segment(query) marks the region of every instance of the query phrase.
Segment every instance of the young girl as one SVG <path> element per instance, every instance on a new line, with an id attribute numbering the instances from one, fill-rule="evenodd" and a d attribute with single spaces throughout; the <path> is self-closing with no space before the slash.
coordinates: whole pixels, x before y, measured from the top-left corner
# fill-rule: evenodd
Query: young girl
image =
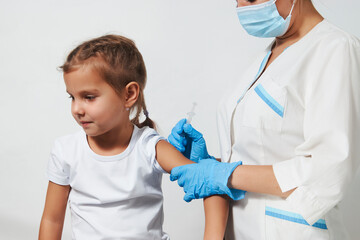
<path id="1" fill-rule="evenodd" d="M 162 173 L 171 171 L 172 167 L 192 163 L 153 130 L 154 125 L 147 112 L 143 92 L 146 81 L 146 71 L 142 56 L 132 40 L 116 35 L 107 35 L 83 43 L 71 52 L 61 69 L 63 70 L 66 89 L 71 99 L 71 113 L 83 131 L 57 139 L 53 147 L 47 170 L 49 181 L 44 211 L 40 226 L 39 239 L 61 239 L 62 230 L 67 202 L 69 202 L 72 219 L 72 239 L 169 239 L 168 235 L 162 231 L 163 215 L 161 181 Z M 139 119 L 143 111 L 146 120 L 140 124 Z M 129 116 L 133 109 L 135 117 L 130 120 Z"/>

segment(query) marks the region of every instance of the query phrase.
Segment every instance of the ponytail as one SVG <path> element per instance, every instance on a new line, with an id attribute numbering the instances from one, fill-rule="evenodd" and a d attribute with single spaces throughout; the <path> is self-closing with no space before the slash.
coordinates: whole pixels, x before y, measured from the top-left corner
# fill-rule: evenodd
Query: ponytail
<path id="1" fill-rule="evenodd" d="M 138 127 L 141 128 L 146 126 L 152 128 L 156 130 L 156 125 L 154 121 L 149 118 L 149 114 L 146 107 L 143 91 L 144 90 L 140 88 L 140 91 L 138 99 L 136 103 L 135 102 L 136 109 L 136 113 L 133 119 L 131 119 L 131 122 Z M 140 122 L 140 115 L 142 111 L 146 119 L 142 122 L 141 124 Z"/>

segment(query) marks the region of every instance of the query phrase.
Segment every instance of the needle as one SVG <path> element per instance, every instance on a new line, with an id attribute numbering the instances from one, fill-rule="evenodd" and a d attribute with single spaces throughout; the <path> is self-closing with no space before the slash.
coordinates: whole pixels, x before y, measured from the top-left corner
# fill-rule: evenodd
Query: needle
<path id="1" fill-rule="evenodd" d="M 196 102 L 193 102 L 193 105 L 191 111 L 187 113 L 188 117 L 187 118 L 187 122 L 185 123 L 190 124 L 191 122 L 194 115 L 195 117 L 195 113 L 194 111 L 197 104 Z"/>

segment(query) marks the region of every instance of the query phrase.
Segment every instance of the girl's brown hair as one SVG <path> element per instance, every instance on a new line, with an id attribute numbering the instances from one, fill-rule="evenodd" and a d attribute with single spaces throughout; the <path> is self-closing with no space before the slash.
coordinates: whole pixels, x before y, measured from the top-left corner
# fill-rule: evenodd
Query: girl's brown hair
<path id="1" fill-rule="evenodd" d="M 140 89 L 138 98 L 132 109 L 136 109 L 135 115 L 131 120 L 132 123 L 141 128 L 141 127 L 148 126 L 155 129 L 155 124 L 149 117 L 145 102 L 143 90 L 144 90 L 146 83 L 146 68 L 141 54 L 133 41 L 125 37 L 118 35 L 107 35 L 92 39 L 83 43 L 70 52 L 65 62 L 60 68 L 64 73 L 68 73 L 84 65 L 90 64 L 119 95 L 129 82 L 135 82 L 139 84 Z M 146 119 L 141 123 L 139 121 L 140 115 L 143 110 Z"/>

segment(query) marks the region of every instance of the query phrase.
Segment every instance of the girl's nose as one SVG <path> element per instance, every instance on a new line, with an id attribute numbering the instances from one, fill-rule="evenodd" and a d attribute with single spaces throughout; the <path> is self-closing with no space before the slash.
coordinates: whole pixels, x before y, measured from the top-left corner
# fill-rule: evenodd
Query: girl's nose
<path id="1" fill-rule="evenodd" d="M 83 116 L 85 112 L 83 107 L 81 103 L 77 102 L 74 99 L 72 106 L 72 111 L 73 115 L 79 116 Z"/>

